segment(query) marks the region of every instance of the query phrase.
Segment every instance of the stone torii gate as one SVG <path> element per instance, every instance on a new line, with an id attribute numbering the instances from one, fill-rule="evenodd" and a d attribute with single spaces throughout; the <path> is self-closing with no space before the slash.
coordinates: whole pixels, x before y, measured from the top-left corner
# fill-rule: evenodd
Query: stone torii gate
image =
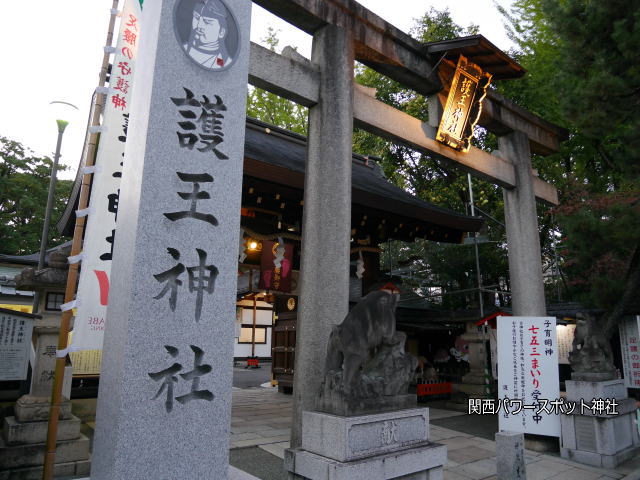
<path id="1" fill-rule="evenodd" d="M 492 92 L 487 94 L 479 124 L 499 136 L 499 151 L 491 154 L 473 147 L 466 154 L 456 151 L 436 141 L 436 131 L 442 112 L 440 92 L 448 87 L 441 82 L 433 59 L 469 47 L 483 47 L 491 49 L 516 71 L 511 77 L 520 76 L 525 72 L 504 54 L 480 36 L 434 44 L 431 50 L 352 0 L 253 0 L 259 5 L 313 36 L 312 61 L 294 54 L 279 55 L 255 44 L 251 45 L 249 80 L 252 84 L 309 107 L 308 159 L 306 167 L 301 270 L 301 287 L 294 385 L 294 410 L 291 447 L 301 446 L 301 416 L 303 410 L 312 410 L 322 378 L 327 341 L 332 326 L 342 320 L 348 311 L 348 274 L 350 226 L 352 131 L 354 126 L 444 160 L 477 176 L 503 187 L 513 309 L 515 315 L 544 316 L 546 312 L 536 209 L 536 199 L 549 204 L 558 204 L 556 189 L 538 178 L 531 169 L 531 153 L 548 154 L 558 150 L 564 131 Z M 355 59 L 430 98 L 430 121 L 425 123 L 377 100 L 353 81 Z"/>
<path id="2" fill-rule="evenodd" d="M 437 99 L 444 87 L 433 58 L 467 49 L 488 50 L 510 76 L 523 74 L 516 64 L 480 36 L 428 45 L 419 43 L 352 0 L 253 0 L 277 15 L 313 35 L 313 50 L 310 62 L 294 53 L 284 56 L 249 43 L 250 3 L 245 0 L 201 1 L 194 11 L 195 0 L 155 0 L 145 5 L 122 178 L 116 241 L 114 247 L 91 479 L 96 480 L 140 478 L 227 478 L 231 405 L 233 325 L 237 275 L 237 248 L 240 217 L 247 75 L 252 84 L 309 107 L 308 157 L 305 180 L 300 302 L 294 386 L 294 420 L 291 447 L 301 446 L 301 413 L 313 408 L 322 377 L 327 342 L 332 326 L 342 321 L 348 310 L 348 278 L 351 208 L 352 133 L 354 125 L 449 162 L 504 188 L 513 302 L 515 315 L 544 315 L 545 307 L 535 200 L 557 204 L 557 191 L 531 173 L 531 152 L 545 154 L 558 150 L 561 130 L 492 93 L 486 99 L 480 124 L 499 136 L 500 156 L 472 148 L 464 154 L 435 141 L 441 108 Z M 425 123 L 378 101 L 353 82 L 355 59 L 423 94 L 432 96 L 430 123 Z M 229 28 L 228 50 L 202 61 L 202 51 L 191 49 L 196 27 L 204 8 Z"/>

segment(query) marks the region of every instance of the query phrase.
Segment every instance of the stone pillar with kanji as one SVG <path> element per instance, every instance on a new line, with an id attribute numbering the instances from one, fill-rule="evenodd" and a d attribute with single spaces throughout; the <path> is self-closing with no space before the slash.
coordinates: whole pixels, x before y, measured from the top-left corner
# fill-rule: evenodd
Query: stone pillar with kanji
<path id="1" fill-rule="evenodd" d="M 120 195 L 97 413 L 97 423 L 91 474 L 93 480 L 121 480 L 138 478 L 227 479 L 228 469 L 237 261 L 237 243 L 240 221 L 251 3 L 244 0 L 158 0 L 144 4 L 138 59 Z"/>

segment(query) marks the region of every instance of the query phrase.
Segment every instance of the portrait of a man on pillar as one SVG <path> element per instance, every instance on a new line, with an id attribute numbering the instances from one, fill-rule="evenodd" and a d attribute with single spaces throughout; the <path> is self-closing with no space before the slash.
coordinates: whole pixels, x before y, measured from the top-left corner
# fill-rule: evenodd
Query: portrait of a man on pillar
<path id="1" fill-rule="evenodd" d="M 176 36 L 186 54 L 197 64 L 207 70 L 217 71 L 229 68 L 236 58 L 238 47 L 238 28 L 231 12 L 226 6 L 222 0 L 183 0 L 177 3 L 174 16 Z"/>

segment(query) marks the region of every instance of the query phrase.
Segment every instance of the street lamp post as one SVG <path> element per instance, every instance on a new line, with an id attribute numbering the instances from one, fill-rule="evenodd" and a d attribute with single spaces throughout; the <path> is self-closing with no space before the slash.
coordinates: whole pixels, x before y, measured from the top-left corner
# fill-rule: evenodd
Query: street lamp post
<path id="1" fill-rule="evenodd" d="M 57 119 L 58 134 L 56 147 L 49 186 L 45 215 L 41 239 L 38 262 L 37 271 L 43 270 L 46 252 L 50 222 L 53 207 L 53 203 L 55 194 L 57 170 L 58 166 L 63 135 L 66 128 L 69 122 L 61 119 Z M 35 291 L 34 296 L 33 313 L 39 312 L 39 303 L 40 299 L 39 292 Z M 67 102 L 54 101 L 50 104 L 60 104 L 67 105 L 77 110 L 76 106 Z"/>
<path id="2" fill-rule="evenodd" d="M 484 362 L 485 394 L 486 399 L 491 397 L 490 376 L 491 371 L 486 351 L 487 345 L 487 322 L 482 324 L 482 338 Z M 480 318 L 484 320 L 484 312 L 483 289 L 479 258 L 478 241 L 478 235 L 476 231 L 474 234 L 474 242 L 476 269 L 478 288 L 478 294 L 480 314 Z M 467 173 L 470 199 L 471 216 L 475 216 L 475 208 L 471 175 Z"/>

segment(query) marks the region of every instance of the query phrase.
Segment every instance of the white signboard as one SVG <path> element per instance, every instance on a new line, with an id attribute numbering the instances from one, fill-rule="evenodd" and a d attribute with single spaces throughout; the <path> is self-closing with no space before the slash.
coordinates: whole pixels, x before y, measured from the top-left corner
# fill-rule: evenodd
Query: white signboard
<path id="1" fill-rule="evenodd" d="M 629 388 L 640 388 L 640 316 L 631 317 L 627 317 L 621 322 L 619 327 L 625 386 Z"/>
<path id="2" fill-rule="evenodd" d="M 558 346 L 558 362 L 561 364 L 569 364 L 569 354 L 572 350 L 572 346 L 575 332 L 576 324 L 570 324 L 568 325 L 558 325 L 556 329 Z"/>
<path id="3" fill-rule="evenodd" d="M 104 117 L 96 161 L 97 170 L 94 174 L 93 179 L 89 213 L 84 243 L 78 292 L 79 306 L 75 316 L 72 350 L 93 350 L 102 348 L 110 281 L 111 261 L 115 236 L 125 144 L 129 122 L 129 112 L 138 43 L 140 38 L 140 4 L 138 0 L 127 0 L 123 9 L 115 54 L 113 58 L 109 89 L 105 102 Z"/>
<path id="4" fill-rule="evenodd" d="M 545 401 L 551 402 L 560 398 L 559 385 L 558 358 L 555 317 L 513 317 L 497 317 L 498 358 L 499 370 L 498 382 L 499 396 L 499 427 L 501 431 L 510 431 L 560 437 L 560 418 L 549 406 L 545 411 Z"/>
<path id="5" fill-rule="evenodd" d="M 8 381 L 25 380 L 27 377 L 27 372 L 29 357 L 33 324 L 33 319 L 13 313 L 3 309 L 0 313 L 0 381 Z"/>

